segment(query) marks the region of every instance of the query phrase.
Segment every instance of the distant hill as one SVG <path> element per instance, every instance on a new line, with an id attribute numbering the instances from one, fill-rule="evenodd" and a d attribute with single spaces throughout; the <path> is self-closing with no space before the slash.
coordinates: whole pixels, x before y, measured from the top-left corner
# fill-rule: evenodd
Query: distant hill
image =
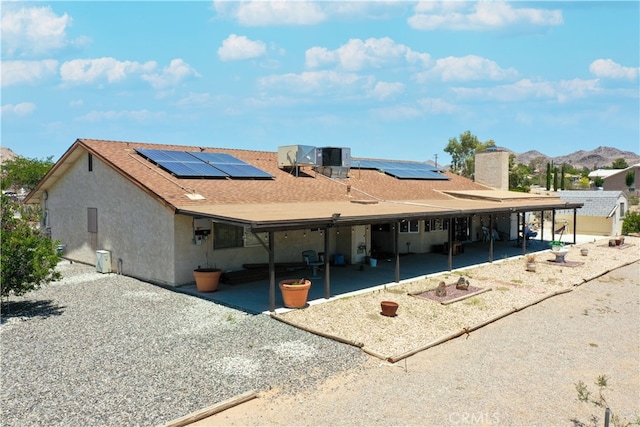
<path id="1" fill-rule="evenodd" d="M 602 146 L 590 151 L 579 150 L 573 153 L 561 156 L 553 157 L 548 156 L 535 150 L 528 151 L 524 153 L 516 153 L 515 163 L 528 164 L 536 157 L 543 157 L 557 165 L 567 163 L 578 169 L 587 168 L 591 170 L 608 167 L 610 167 L 614 160 L 622 158 L 630 165 L 636 164 L 640 163 L 640 155 L 629 151 L 624 151 L 611 147 L 604 147 Z"/>
<path id="2" fill-rule="evenodd" d="M 0 164 L 4 163 L 7 160 L 11 160 L 17 157 L 18 155 L 14 153 L 11 149 L 4 147 L 0 147 Z"/>

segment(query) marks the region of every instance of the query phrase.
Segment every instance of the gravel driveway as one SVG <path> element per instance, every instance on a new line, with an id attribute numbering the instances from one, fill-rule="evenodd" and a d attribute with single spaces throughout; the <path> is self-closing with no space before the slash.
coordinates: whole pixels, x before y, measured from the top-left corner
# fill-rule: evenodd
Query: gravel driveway
<path id="1" fill-rule="evenodd" d="M 294 393 L 310 387 L 332 374 L 361 365 L 368 358 L 361 350 L 306 333 L 263 315 L 251 315 L 119 275 L 96 273 L 93 267 L 64 262 L 59 265 L 65 279 L 19 298 L 13 297 L 0 326 L 1 352 L 1 420 L 3 426 L 88 426 L 157 425 L 251 390 L 263 391 L 275 387 Z"/>

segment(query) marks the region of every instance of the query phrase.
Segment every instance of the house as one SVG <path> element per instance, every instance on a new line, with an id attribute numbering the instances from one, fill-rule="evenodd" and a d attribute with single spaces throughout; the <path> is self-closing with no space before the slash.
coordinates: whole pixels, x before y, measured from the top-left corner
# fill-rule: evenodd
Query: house
<path id="1" fill-rule="evenodd" d="M 628 209 L 628 201 L 624 192 L 620 191 L 603 191 L 591 190 L 579 191 L 574 190 L 558 192 L 560 199 L 569 203 L 582 202 L 584 206 L 579 210 L 576 220 L 576 228 L 574 231 L 578 234 L 613 236 L 620 235 L 622 231 L 622 224 L 626 213 Z M 562 223 L 569 223 L 574 221 L 573 216 L 575 212 L 571 210 L 557 210 L 555 218 L 556 220 L 556 227 Z"/>
<path id="2" fill-rule="evenodd" d="M 599 177 L 603 179 L 602 189 L 606 191 L 623 191 L 638 196 L 640 188 L 640 164 L 635 164 L 623 169 L 601 169 L 595 170 L 589 173 L 589 178 L 593 180 L 597 177 Z M 633 184 L 630 186 L 627 185 L 626 181 L 629 174 L 633 174 Z"/>
<path id="3" fill-rule="evenodd" d="M 355 264 L 376 253 L 398 255 L 400 247 L 409 246 L 414 253 L 426 253 L 449 247 L 449 270 L 451 266 L 451 243 L 482 239 L 482 227 L 495 228 L 510 236 L 516 236 L 525 212 L 580 208 L 582 202 L 565 202 L 556 197 L 524 194 L 495 189 L 423 163 L 360 158 L 351 158 L 350 149 L 341 147 L 284 146 L 273 152 L 84 139 L 77 139 L 26 198 L 26 203 L 39 203 L 45 213 L 43 223 L 53 239 L 61 241 L 66 259 L 91 264 L 157 284 L 176 286 L 193 282 L 192 270 L 200 266 L 215 266 L 226 271 L 240 270 L 248 264 L 267 264 L 273 290 L 275 269 L 278 264 L 302 262 L 301 252 L 310 249 L 326 254 L 327 266 L 336 254 L 347 264 Z M 326 271 L 327 290 L 330 274 Z"/>

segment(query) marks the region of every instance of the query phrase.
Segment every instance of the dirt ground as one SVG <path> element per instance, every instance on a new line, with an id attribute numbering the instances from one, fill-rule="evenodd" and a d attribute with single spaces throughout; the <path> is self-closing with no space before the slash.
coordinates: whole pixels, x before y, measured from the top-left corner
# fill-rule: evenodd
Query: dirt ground
<path id="1" fill-rule="evenodd" d="M 287 395 L 277 390 L 260 393 L 258 398 L 197 422 L 191 426 L 265 426 L 288 425 L 304 426 L 473 425 L 575 425 L 603 425 L 604 409 L 578 400 L 576 384 L 583 380 L 594 397 L 597 393 L 595 382 L 598 376 L 606 375 L 608 386 L 603 392 L 613 412 L 627 422 L 640 422 L 640 263 L 636 262 L 581 285 L 572 292 L 553 297 L 471 333 L 436 346 L 394 364 L 372 358 L 366 366 L 328 378 L 322 386 L 305 394 Z"/>

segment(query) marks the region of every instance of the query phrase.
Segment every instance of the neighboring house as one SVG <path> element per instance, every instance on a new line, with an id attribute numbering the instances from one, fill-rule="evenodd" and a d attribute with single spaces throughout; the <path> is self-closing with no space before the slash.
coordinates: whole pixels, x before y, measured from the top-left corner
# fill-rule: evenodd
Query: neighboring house
<path id="1" fill-rule="evenodd" d="M 347 264 L 359 263 L 375 251 L 393 254 L 410 245 L 413 253 L 428 253 L 448 242 L 482 239 L 482 226 L 493 227 L 508 235 L 514 236 L 513 218 L 531 211 L 580 208 L 581 202 L 568 204 L 555 197 L 500 191 L 422 163 L 351 158 L 349 148 L 296 146 L 281 147 L 275 152 L 78 139 L 64 154 L 26 199 L 26 203 L 40 203 L 45 213 L 44 225 L 54 240 L 60 240 L 64 247 L 64 258 L 95 265 L 98 251 L 109 251 L 112 270 L 150 282 L 173 286 L 193 282 L 192 269 L 209 264 L 225 270 L 239 270 L 246 264 L 268 264 L 272 273 L 276 263 L 302 262 L 302 250 L 313 249 L 331 256 L 339 253 Z"/>
<path id="2" fill-rule="evenodd" d="M 598 177 L 603 178 L 603 190 L 608 191 L 624 191 L 625 193 L 629 193 L 637 195 L 640 188 L 640 164 L 636 164 L 623 169 L 599 169 L 589 173 L 589 178 L 592 180 Z M 630 188 L 626 183 L 626 178 L 629 173 L 634 174 L 634 182 Z"/>
<path id="3" fill-rule="evenodd" d="M 575 233 L 580 234 L 614 236 L 621 234 L 623 221 L 628 209 L 628 202 L 625 193 L 621 191 L 606 191 L 589 190 L 585 191 L 563 191 L 559 193 L 560 199 L 570 203 L 582 202 L 584 206 L 577 213 Z M 556 227 L 563 222 L 572 224 L 574 211 L 572 210 L 557 210 L 555 218 L 556 220 Z"/>

